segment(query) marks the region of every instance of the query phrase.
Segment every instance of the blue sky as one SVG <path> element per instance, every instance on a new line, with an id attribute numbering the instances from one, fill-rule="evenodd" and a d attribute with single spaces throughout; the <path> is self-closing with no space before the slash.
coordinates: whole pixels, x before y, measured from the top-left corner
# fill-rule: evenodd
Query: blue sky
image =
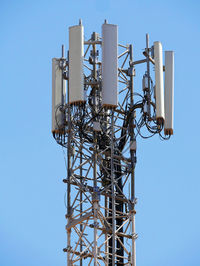
<path id="1" fill-rule="evenodd" d="M 94 31 L 101 32 L 101 25 L 106 17 L 110 23 L 119 25 L 119 41 L 123 43 L 132 43 L 134 47 L 134 58 L 140 60 L 142 50 L 145 46 L 145 34 L 149 32 L 151 44 L 159 39 L 163 44 L 163 50 L 175 50 L 175 135 L 167 142 L 163 142 L 157 137 L 147 140 L 138 139 L 136 178 L 136 192 L 138 200 L 136 222 L 136 229 L 139 236 L 137 243 L 137 265 L 142 266 L 170 265 L 183 266 L 200 266 L 200 216 L 199 211 L 200 195 L 200 173 L 199 139 L 200 125 L 199 120 L 200 94 L 199 81 L 200 3 L 196 0 L 185 1 L 131 0 L 121 1 L 107 0 L 42 1 L 2 0 L 0 4 L 0 27 L 1 36 L 0 49 L 1 53 L 0 76 L 1 100 L 0 108 L 1 116 L 1 133 L 0 171 L 1 175 L 0 196 L 0 266 L 45 266 L 66 265 L 66 258 L 61 249 L 66 246 L 64 193 L 66 188 L 61 181 L 66 175 L 62 149 L 55 142 L 51 135 L 51 58 L 60 56 L 61 44 L 67 44 L 68 27 L 77 23 L 80 17 L 84 22 L 86 39 Z M 136 72 L 136 81 L 141 75 Z"/>

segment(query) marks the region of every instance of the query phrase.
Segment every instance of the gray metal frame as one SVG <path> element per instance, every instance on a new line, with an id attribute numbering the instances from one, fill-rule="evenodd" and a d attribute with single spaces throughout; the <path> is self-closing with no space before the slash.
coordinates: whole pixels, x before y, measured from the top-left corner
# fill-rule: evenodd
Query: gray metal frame
<path id="1" fill-rule="evenodd" d="M 101 62 L 97 59 L 101 48 L 101 39 L 98 34 L 94 32 L 89 40 L 85 41 L 84 70 L 84 84 L 86 96 L 86 102 L 75 105 L 66 104 L 62 109 L 66 116 L 65 133 L 54 135 L 57 142 L 67 149 L 67 177 L 63 181 L 67 186 L 67 212 L 66 217 L 67 245 L 64 250 L 67 254 L 67 265 L 131 265 L 136 266 L 136 243 L 137 235 L 135 231 L 135 205 L 137 201 L 135 194 L 136 137 L 139 135 L 145 138 L 158 133 L 161 137 L 162 125 L 158 125 L 155 120 L 155 104 L 152 99 L 153 83 L 150 74 L 150 63 L 155 64 L 150 54 L 152 48 L 149 48 L 149 38 L 146 34 L 146 47 L 144 53 L 145 59 L 133 61 L 133 46 L 118 44 L 121 51 L 119 55 L 119 103 L 116 109 L 103 108 L 101 102 Z M 142 95 L 134 91 L 135 66 L 145 62 L 147 66 L 148 88 L 144 89 Z M 68 58 L 63 65 L 63 77 L 68 80 Z M 144 126 L 145 134 L 150 131 L 151 135 L 146 136 L 140 131 Z M 143 110 L 146 103 L 148 112 Z M 64 49 L 61 57 L 64 58 Z M 140 100 L 136 101 L 137 96 Z"/>

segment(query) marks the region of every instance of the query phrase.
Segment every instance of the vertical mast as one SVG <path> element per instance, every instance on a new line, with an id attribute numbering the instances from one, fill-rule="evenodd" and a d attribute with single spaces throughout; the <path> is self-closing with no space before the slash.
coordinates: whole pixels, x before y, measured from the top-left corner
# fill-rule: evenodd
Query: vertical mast
<path id="1" fill-rule="evenodd" d="M 130 126 L 130 141 L 131 145 L 130 145 L 131 165 L 131 203 L 130 214 L 132 226 L 132 256 L 131 263 L 132 261 L 132 266 L 136 266 L 136 254 L 135 235 L 135 202 L 136 204 L 135 197 L 135 170 L 136 150 L 136 142 L 134 132 L 134 119 L 135 115 L 134 106 L 134 79 L 133 81 L 134 75 L 134 66 L 132 65 L 133 61 L 133 46 L 131 45 L 129 46 L 130 60 L 130 109 L 132 110 L 130 122 L 129 128 Z"/>
<path id="2" fill-rule="evenodd" d="M 71 113 L 69 101 L 69 83 L 68 81 L 67 92 L 67 102 L 68 100 L 67 109 L 68 133 L 67 152 L 67 159 L 68 157 L 67 164 L 67 215 L 68 223 L 70 222 L 71 216 L 71 132 Z M 68 230 L 67 231 L 67 247 L 68 251 L 70 251 L 71 247 L 71 229 L 70 229 Z M 71 252 L 67 252 L 67 265 L 71 265 L 70 254 L 70 253 Z M 68 63 L 69 61 L 69 52 L 68 54 Z"/>
<path id="3" fill-rule="evenodd" d="M 94 157 L 93 166 L 93 186 L 94 192 L 93 201 L 94 221 L 94 266 L 97 266 L 97 223 L 98 225 L 97 218 L 98 202 L 97 193 L 98 189 L 97 184 L 97 135 L 95 129 L 93 132 L 93 159 Z M 97 33 L 93 32 L 92 37 L 93 38 L 91 38 L 94 43 L 92 46 L 92 50 L 93 68 L 93 78 L 94 82 L 97 78 L 96 67 L 96 43 L 95 45 L 96 38 L 96 34 Z M 97 88 L 95 85 L 92 87 L 93 93 L 94 113 L 96 115 L 97 111 L 98 113 L 97 106 Z M 95 116 L 93 124 L 96 120 L 96 118 Z"/>

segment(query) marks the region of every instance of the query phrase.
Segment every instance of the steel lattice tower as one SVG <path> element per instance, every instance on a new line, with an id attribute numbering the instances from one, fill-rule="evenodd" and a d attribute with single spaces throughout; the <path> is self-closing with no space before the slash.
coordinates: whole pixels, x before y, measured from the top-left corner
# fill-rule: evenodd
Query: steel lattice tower
<path id="1" fill-rule="evenodd" d="M 133 46 L 118 44 L 118 64 L 117 68 L 118 82 L 118 101 L 117 106 L 104 104 L 102 67 L 104 63 L 102 47 L 104 40 L 100 35 L 94 32 L 89 40 L 84 41 L 84 55 L 82 63 L 84 101 L 78 101 L 70 102 L 70 85 L 74 81 L 70 81 L 70 60 L 70 50 L 66 59 L 64 55 L 64 46 L 61 59 L 54 59 L 53 68 L 53 124 L 52 129 L 53 135 L 57 142 L 67 150 L 67 177 L 62 181 L 66 184 L 67 196 L 67 209 L 66 218 L 67 244 L 63 251 L 67 253 L 67 265 L 131 265 L 136 266 L 136 247 L 135 243 L 137 236 L 135 229 L 135 207 L 137 200 L 135 194 L 136 140 L 136 136 L 149 137 L 156 134 L 167 140 L 173 132 L 172 126 L 166 126 L 163 117 L 158 115 L 158 109 L 162 103 L 158 101 L 159 97 L 154 86 L 151 74 L 150 64 L 155 64 L 156 72 L 157 66 L 155 44 L 150 49 L 148 35 L 146 35 L 146 46 L 143 60 L 133 61 Z M 134 91 L 135 66 L 139 64 L 146 64 L 146 69 L 143 78 L 143 85 L 141 93 Z M 168 100 L 173 104 L 173 93 L 169 93 Z M 164 127 L 166 137 L 160 135 Z M 157 101 L 152 97 L 156 92 Z M 144 135 L 150 132 L 152 135 Z M 67 91 L 67 98 L 64 91 Z M 65 86 L 67 82 L 67 90 Z"/>

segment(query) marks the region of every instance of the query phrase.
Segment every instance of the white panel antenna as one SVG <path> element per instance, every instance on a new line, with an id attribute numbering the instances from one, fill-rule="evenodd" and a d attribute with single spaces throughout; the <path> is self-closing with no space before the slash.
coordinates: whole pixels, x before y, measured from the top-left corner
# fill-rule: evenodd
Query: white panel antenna
<path id="1" fill-rule="evenodd" d="M 174 52 L 172 51 L 166 51 L 165 54 L 165 116 L 164 131 L 165 135 L 173 135 L 173 124 L 174 100 Z"/>
<path id="2" fill-rule="evenodd" d="M 66 101 L 66 81 L 63 77 L 63 71 L 60 65 L 61 64 L 61 60 L 57 58 L 53 58 L 52 61 L 52 133 L 62 133 L 65 121 L 65 116 L 62 110 L 61 109 L 63 108 Z"/>
<path id="3" fill-rule="evenodd" d="M 162 49 L 162 45 L 161 43 L 157 41 L 158 42 L 154 42 L 154 51 L 155 69 L 155 88 L 156 106 L 156 118 L 158 122 L 158 123 L 162 124 L 164 121 L 165 116 L 164 113 L 164 96 L 163 77 L 163 62 Z"/>
<path id="4" fill-rule="evenodd" d="M 69 103 L 72 104 L 78 104 L 85 101 L 84 96 L 84 82 L 83 69 L 84 47 L 84 28 L 81 24 L 77 26 L 73 26 L 69 28 Z"/>
<path id="5" fill-rule="evenodd" d="M 112 107 L 116 107 L 118 104 L 118 29 L 117 25 L 110 24 L 104 23 L 102 26 L 102 102 L 103 106 Z"/>

